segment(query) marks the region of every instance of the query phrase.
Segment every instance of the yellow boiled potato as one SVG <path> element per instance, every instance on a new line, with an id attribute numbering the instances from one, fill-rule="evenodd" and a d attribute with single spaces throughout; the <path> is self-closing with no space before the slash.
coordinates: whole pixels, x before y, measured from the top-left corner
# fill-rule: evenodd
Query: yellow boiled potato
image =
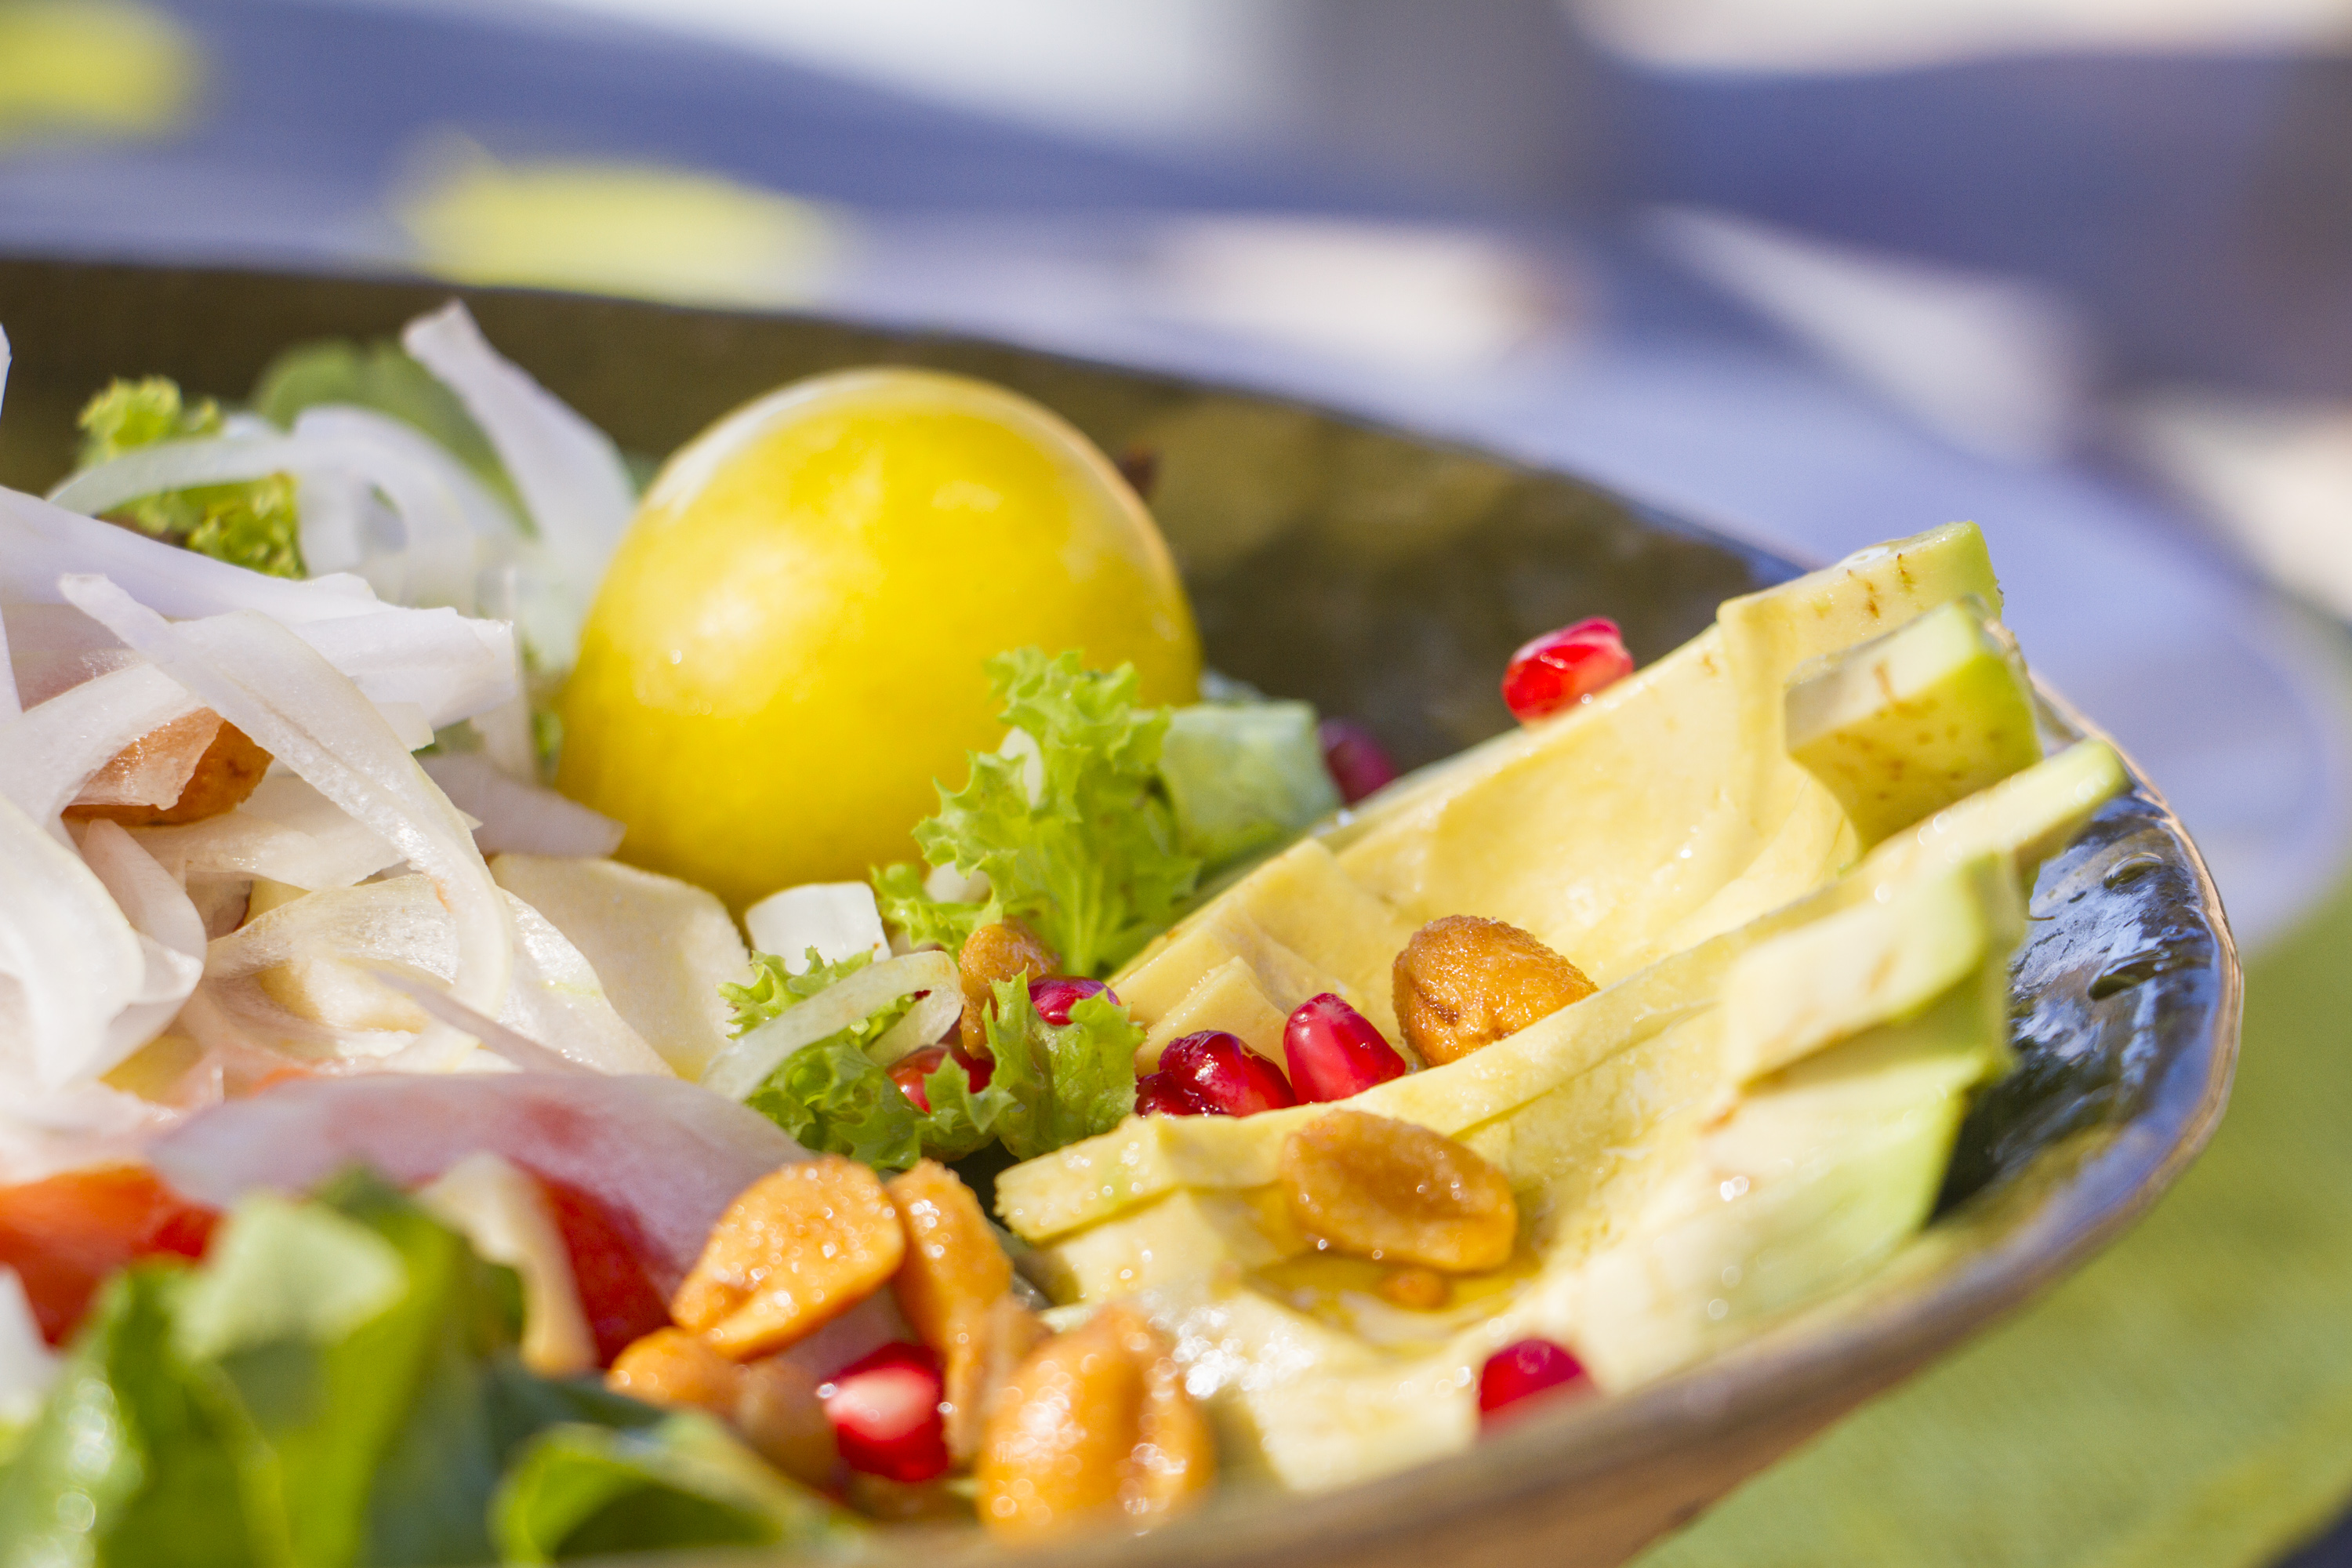
<path id="1" fill-rule="evenodd" d="M 1084 437 L 1034 403 L 987 384 L 934 373 L 881 368 L 824 375 L 782 389 L 729 416 L 673 458 L 647 494 L 588 614 L 578 662 L 560 701 L 564 740 L 558 779 L 562 791 L 627 825 L 621 858 L 709 887 L 737 908 L 786 885 L 863 877 L 870 867 L 914 856 L 910 828 L 938 806 L 933 780 L 961 785 L 966 751 L 994 747 L 1003 733 L 982 665 L 1008 647 L 1079 648 L 1090 667 L 1137 664 L 1145 701 L 1181 704 L 1195 698 L 1200 658 L 1191 613 L 1162 540 L 1133 491 Z"/>

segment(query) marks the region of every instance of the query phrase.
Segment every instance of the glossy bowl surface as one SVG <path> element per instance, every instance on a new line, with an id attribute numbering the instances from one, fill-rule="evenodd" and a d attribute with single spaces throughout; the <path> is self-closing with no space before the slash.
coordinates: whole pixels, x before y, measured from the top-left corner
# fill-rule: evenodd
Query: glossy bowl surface
<path id="1" fill-rule="evenodd" d="M 1455 1457 L 1348 1490 L 1302 1500 L 1234 1488 L 1201 1515 L 1148 1537 L 1087 1537 L 1021 1558 L 1034 1564 L 1426 1568 L 1435 1562 L 1613 1564 L 1861 1400 L 1893 1384 L 2084 1261 L 2144 1211 L 2196 1155 L 2221 1113 L 2235 1058 L 2242 979 L 2216 889 L 2179 822 L 2137 771 L 2133 787 L 2042 870 L 2012 984 L 2021 1067 L 1969 1116 L 1936 1221 L 1864 1284 L 1685 1374 L 1608 1401 L 1567 1402 Z M 1210 663 L 1224 672 L 1368 721 L 1404 766 L 1432 761 L 1509 725 L 1495 676 L 1527 637 L 1589 614 L 1613 616 L 1644 663 L 1706 626 L 1720 599 L 1795 574 L 1797 564 L 1638 505 L 1582 481 L 1284 402 L 968 340 L 892 333 L 812 318 L 698 310 L 548 294 L 466 291 L 488 337 L 635 453 L 663 455 L 731 407 L 799 375 L 866 363 L 926 364 L 992 379 L 1055 407 L 1144 482 L 1193 596 Z M 16 355 L 0 428 L 0 482 L 43 489 L 69 465 L 75 408 L 114 374 L 169 374 L 193 394 L 238 398 L 278 349 L 318 335 L 383 336 L 457 290 L 425 283 L 0 260 L 0 310 Z M 933 1565 L 1005 1557 L 974 1534 L 901 1536 L 879 1555 Z M 2090 729 L 2053 700 L 2061 727 Z"/>

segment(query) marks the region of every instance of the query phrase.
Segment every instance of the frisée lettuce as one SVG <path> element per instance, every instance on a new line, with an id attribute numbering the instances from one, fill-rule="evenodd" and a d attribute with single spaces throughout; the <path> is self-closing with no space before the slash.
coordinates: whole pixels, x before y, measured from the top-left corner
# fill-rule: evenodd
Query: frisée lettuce
<path id="1" fill-rule="evenodd" d="M 298 578 L 307 575 L 301 553 L 295 484 L 290 475 L 275 474 L 248 481 L 200 486 L 143 497 L 121 506 L 113 514 L 149 533 L 219 560 L 276 576 Z M 79 460 L 84 469 L 160 442 L 211 437 L 220 434 L 224 420 L 218 405 L 208 399 L 187 405 L 177 384 L 161 376 L 134 381 L 118 379 L 84 406 L 78 420 L 85 437 Z"/>

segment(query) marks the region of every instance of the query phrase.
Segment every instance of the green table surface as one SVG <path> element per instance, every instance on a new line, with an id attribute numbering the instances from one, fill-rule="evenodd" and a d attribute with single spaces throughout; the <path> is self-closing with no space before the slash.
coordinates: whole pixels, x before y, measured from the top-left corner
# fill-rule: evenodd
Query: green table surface
<path id="1" fill-rule="evenodd" d="M 2352 1495 L 2352 880 L 2297 928 L 2248 960 L 2242 1058 L 2230 1111 L 2203 1158 L 2141 1225 L 2084 1270 L 2012 1320 L 1811 1444 L 1639 1560 L 1639 1568 L 1793 1568 L 1831 1563 L 2076 1568 L 2221 1568 L 2268 1563 L 2326 1524 Z"/>

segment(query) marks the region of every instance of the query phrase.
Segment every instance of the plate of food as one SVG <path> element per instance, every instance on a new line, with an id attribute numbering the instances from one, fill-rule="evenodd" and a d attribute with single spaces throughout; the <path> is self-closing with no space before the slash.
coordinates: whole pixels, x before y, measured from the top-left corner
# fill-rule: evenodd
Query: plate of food
<path id="1" fill-rule="evenodd" d="M 1813 571 L 1558 475 L 1284 402 L 1011 348 L 803 319 L 389 281 L 0 262 L 0 1563 L 463 1564 L 723 1551 L 738 1561 L 1616 1563 L 1788 1447 L 2074 1268 L 2163 1192 L 2219 1119 L 2235 1053 L 2240 976 L 2219 898 L 2181 825 L 2109 741 L 2032 678 L 1976 527 L 1943 519 Z"/>

